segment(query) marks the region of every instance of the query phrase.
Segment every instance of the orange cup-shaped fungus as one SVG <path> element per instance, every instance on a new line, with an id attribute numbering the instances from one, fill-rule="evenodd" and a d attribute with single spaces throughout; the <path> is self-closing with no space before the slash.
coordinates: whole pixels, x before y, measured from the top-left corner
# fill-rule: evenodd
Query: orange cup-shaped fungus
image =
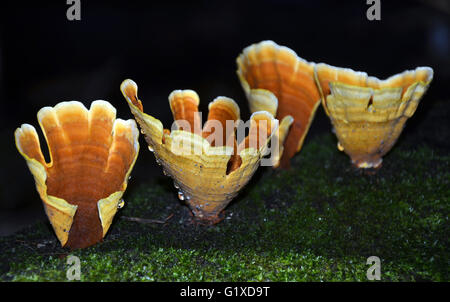
<path id="1" fill-rule="evenodd" d="M 88 111 L 80 101 L 60 102 L 54 107 L 44 107 L 38 113 L 37 117 L 48 146 L 50 162 L 46 162 L 42 152 L 37 132 L 32 125 L 24 124 L 15 131 L 15 141 L 18 150 L 25 160 L 35 180 L 37 190 L 43 202 L 45 211 L 62 246 L 74 249 L 87 247 L 101 241 L 107 232 L 117 211 L 123 204 L 122 196 L 127 186 L 127 182 L 139 151 L 138 137 L 139 133 L 135 121 L 116 119 L 116 109 L 107 101 L 94 101 Z"/>
<path id="2" fill-rule="evenodd" d="M 250 121 L 249 134 L 238 143 L 239 131 L 236 123 L 240 118 L 240 110 L 238 106 L 232 99 L 225 97 L 218 97 L 209 104 L 208 119 L 203 128 L 198 110 L 199 100 L 197 93 L 192 90 L 174 90 L 169 97 L 169 103 L 175 122 L 173 131 L 164 128 L 159 120 L 143 112 L 143 106 L 137 95 L 137 84 L 131 80 L 125 80 L 121 86 L 121 90 L 132 112 L 140 126 L 150 150 L 154 153 L 156 160 L 163 168 L 164 174 L 173 178 L 175 187 L 178 191 L 178 197 L 188 205 L 196 219 L 209 223 L 217 223 L 220 219 L 220 213 L 249 181 L 259 165 L 262 157 L 268 149 L 268 144 L 273 132 L 277 130 L 278 122 L 273 116 L 266 112 L 257 112 L 253 114 Z"/>
<path id="3" fill-rule="evenodd" d="M 320 95 L 314 79 L 314 63 L 308 62 L 297 56 L 295 52 L 286 47 L 278 45 L 272 41 L 264 41 L 259 43 L 246 47 L 237 59 L 237 73 L 249 103 L 250 111 L 255 112 L 261 110 L 266 110 L 280 120 L 279 135 L 275 138 L 279 145 L 281 158 L 274 158 L 274 167 L 289 168 L 291 159 L 301 148 L 315 114 L 317 108 L 320 103 Z"/>
<path id="4" fill-rule="evenodd" d="M 359 168 L 380 168 L 382 161 L 382 157 L 392 148 L 402 131 L 407 119 L 413 115 L 422 97 L 427 90 L 433 77 L 433 70 L 428 67 L 419 67 L 414 70 L 406 71 L 383 80 L 368 76 L 365 72 L 356 72 L 350 69 L 333 67 L 325 64 L 317 64 L 315 70 L 316 83 L 320 90 L 322 103 L 325 110 L 331 121 L 338 139 L 338 148 L 349 155 L 353 164 Z"/>

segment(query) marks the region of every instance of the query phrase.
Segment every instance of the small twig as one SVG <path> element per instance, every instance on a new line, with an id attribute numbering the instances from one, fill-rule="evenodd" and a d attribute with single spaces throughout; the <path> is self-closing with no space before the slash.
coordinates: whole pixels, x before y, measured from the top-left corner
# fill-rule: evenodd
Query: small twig
<path id="1" fill-rule="evenodd" d="M 174 214 L 170 214 L 165 220 L 145 219 L 146 218 L 133 217 L 121 216 L 121 218 L 125 220 L 130 221 L 141 223 L 149 223 L 164 224 L 171 218 L 172 218 Z"/>
<path id="2" fill-rule="evenodd" d="M 16 243 L 17 242 L 21 243 L 22 246 L 24 246 L 29 249 L 33 251 L 34 252 L 36 252 L 36 250 L 28 245 L 28 242 L 21 240 L 16 239 Z"/>
<path id="3" fill-rule="evenodd" d="M 16 242 L 22 243 L 21 244 L 21 245 L 29 249 L 38 255 L 45 256 L 52 255 L 50 256 L 59 255 L 57 256 L 63 255 L 67 255 L 67 252 L 46 252 L 42 253 L 38 251 L 39 250 L 34 248 L 30 246 L 29 247 L 30 242 L 25 241 L 17 239 L 16 238 Z M 32 245 L 35 245 L 35 242 L 33 242 Z"/>

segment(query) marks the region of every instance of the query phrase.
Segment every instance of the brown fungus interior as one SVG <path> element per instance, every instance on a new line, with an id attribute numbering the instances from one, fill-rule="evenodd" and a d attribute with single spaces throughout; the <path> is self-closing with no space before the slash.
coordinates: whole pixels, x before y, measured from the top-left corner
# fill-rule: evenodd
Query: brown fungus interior
<path id="1" fill-rule="evenodd" d="M 242 163 L 242 159 L 239 155 L 240 151 L 250 146 L 259 148 L 265 144 L 268 136 L 270 135 L 272 124 L 267 115 L 258 115 L 251 123 L 249 134 L 242 143 L 238 145 L 236 138 L 236 126 L 231 129 L 227 127 L 227 121 L 232 121 L 236 123 L 240 118 L 239 106 L 232 100 L 225 97 L 219 97 L 209 104 L 209 108 L 208 119 L 202 128 L 198 109 L 199 99 L 195 92 L 188 90 L 179 90 L 173 92 L 169 97 L 169 102 L 172 113 L 179 130 L 183 130 L 200 135 L 207 140 L 212 146 L 219 147 L 224 145 L 233 147 L 234 151 L 227 165 L 227 175 L 239 168 Z M 142 110 L 142 104 L 137 95 L 137 85 L 129 84 L 124 87 L 125 95 L 137 106 Z M 215 141 L 213 133 L 218 130 L 213 127 L 217 120 L 222 125 L 223 135 L 221 141 Z M 265 132 L 268 135 L 263 139 L 259 139 L 259 127 L 268 127 Z M 270 121 L 261 125 L 258 121 L 263 118 Z M 170 135 L 170 129 L 164 129 L 164 135 Z"/>
<path id="2" fill-rule="evenodd" d="M 198 112 L 198 99 L 194 100 L 191 95 L 183 93 L 181 90 L 170 99 L 170 103 L 175 121 L 184 120 L 188 119 L 191 126 L 190 128 L 192 133 L 196 133 L 196 129 L 202 129 L 199 134 L 204 138 L 208 140 L 211 145 L 218 147 L 227 145 L 234 148 L 233 153 L 228 162 L 226 174 L 228 175 L 239 168 L 242 163 L 242 159 L 239 154 L 243 149 L 251 147 L 258 148 L 262 147 L 266 142 L 271 133 L 272 126 L 271 122 L 272 118 L 265 114 L 256 115 L 252 118 L 250 126 L 249 133 L 239 145 L 236 139 L 236 123 L 240 117 L 239 106 L 232 100 L 225 97 L 219 97 L 209 104 L 209 108 L 208 119 L 202 128 L 197 124 L 200 119 L 193 120 L 193 118 Z M 218 141 L 214 140 L 215 135 L 211 135 L 218 130 L 211 126 L 218 121 L 222 126 L 222 138 Z M 263 126 L 268 128 L 265 131 L 266 136 L 261 137 L 260 132 Z M 227 121 L 235 121 L 234 128 L 227 127 Z M 264 119 L 267 123 L 259 123 Z"/>
<path id="3" fill-rule="evenodd" d="M 103 232 L 97 206 L 99 200 L 107 197 L 112 193 L 123 190 L 125 176 L 133 162 L 136 153 L 134 145 L 127 137 L 127 132 L 132 131 L 123 122 L 115 122 L 115 110 L 100 103 L 91 107 L 90 113 L 79 103 L 68 102 L 64 105 L 40 112 L 40 123 L 45 134 L 52 162 L 46 164 L 38 143 L 32 137 L 25 135 L 21 138 L 21 146 L 24 153 L 40 162 L 46 167 L 47 175 L 47 194 L 63 199 L 69 203 L 78 206 L 66 246 L 73 248 L 82 248 L 93 244 L 101 240 L 103 236 Z"/>
<path id="4" fill-rule="evenodd" d="M 290 115 L 294 118 L 294 121 L 284 143 L 284 150 L 280 162 L 280 168 L 290 168 L 290 160 L 300 148 L 309 128 L 313 116 L 320 100 L 320 95 L 315 83 L 314 76 L 314 64 L 292 58 L 281 60 L 282 54 L 277 46 L 272 44 L 268 44 L 256 49 L 255 54 L 256 58 L 254 64 L 242 54 L 238 64 L 241 64 L 241 72 L 251 89 L 263 89 L 268 90 L 274 94 L 278 100 L 278 106 L 276 118 L 281 121 L 285 116 Z M 288 64 L 289 60 L 293 63 Z M 296 67 L 295 62 L 299 65 Z"/>
<path id="5" fill-rule="evenodd" d="M 132 103 L 142 111 L 143 111 L 143 106 L 140 100 L 138 99 L 137 94 L 137 87 L 133 85 L 129 84 L 124 87 L 124 92 L 129 99 L 130 99 Z"/>

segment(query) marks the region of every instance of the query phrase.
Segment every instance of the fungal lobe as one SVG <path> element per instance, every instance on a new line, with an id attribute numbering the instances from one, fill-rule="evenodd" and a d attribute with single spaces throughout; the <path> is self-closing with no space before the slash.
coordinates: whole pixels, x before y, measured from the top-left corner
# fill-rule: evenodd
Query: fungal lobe
<path id="1" fill-rule="evenodd" d="M 178 125 L 179 130 L 185 130 L 190 132 L 199 134 L 201 131 L 201 123 L 200 118 L 198 114 L 198 109 L 199 99 L 197 95 L 194 91 L 190 90 L 183 91 L 176 91 L 172 93 L 169 97 L 169 101 L 170 107 L 174 117 L 175 121 Z M 185 121 L 189 124 L 183 125 L 180 121 Z"/>

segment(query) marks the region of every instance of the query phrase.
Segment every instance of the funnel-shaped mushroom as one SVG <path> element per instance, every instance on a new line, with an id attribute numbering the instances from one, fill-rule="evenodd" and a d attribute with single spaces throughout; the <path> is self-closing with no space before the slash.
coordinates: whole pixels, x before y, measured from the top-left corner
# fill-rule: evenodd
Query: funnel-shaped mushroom
<path id="1" fill-rule="evenodd" d="M 203 128 L 198 111 L 199 97 L 193 90 L 174 90 L 169 97 L 169 102 L 175 121 L 175 130 L 164 129 L 160 121 L 143 112 L 143 106 L 137 95 L 137 84 L 131 80 L 125 80 L 121 86 L 121 90 L 146 139 L 150 149 L 154 154 L 158 163 L 162 165 L 165 174 L 173 178 L 180 199 L 185 201 L 197 219 L 215 223 L 219 220 L 219 214 L 247 183 L 258 167 L 262 156 L 267 151 L 267 144 L 272 134 L 276 129 L 278 121 L 266 112 L 257 112 L 252 115 L 250 122 L 249 134 L 238 143 L 240 127 L 236 133 L 236 123 L 240 117 L 240 109 L 232 99 L 224 97 L 218 97 L 209 104 L 208 119 Z"/>
<path id="2" fill-rule="evenodd" d="M 320 95 L 314 80 L 314 64 L 306 61 L 297 56 L 295 52 L 286 47 L 278 45 L 271 41 L 264 41 L 247 47 L 237 59 L 237 73 L 248 100 L 251 112 L 262 110 L 268 111 L 281 121 L 279 134 L 277 138 L 280 148 L 281 159 L 274 159 L 274 167 L 280 166 L 287 169 L 290 165 L 290 160 L 301 148 L 320 101 Z"/>
<path id="3" fill-rule="evenodd" d="M 379 168 L 382 162 L 382 157 L 392 148 L 402 131 L 407 119 L 413 115 L 421 98 L 426 91 L 433 77 L 433 70 L 428 67 L 421 67 L 395 75 L 385 80 L 380 80 L 374 77 L 369 77 L 365 72 L 356 72 L 350 69 L 339 68 L 323 64 L 317 64 L 315 71 L 316 80 L 321 94 L 322 104 L 334 127 L 338 140 L 338 148 L 349 155 L 354 165 L 359 168 Z"/>
<path id="4" fill-rule="evenodd" d="M 51 162 L 46 162 L 42 153 L 37 132 L 33 126 L 25 123 L 15 131 L 15 140 L 18 151 L 24 157 L 36 183 L 36 187 L 43 202 L 45 211 L 62 246 L 68 247 L 72 249 L 90 246 L 102 240 L 109 228 L 117 209 L 122 206 L 121 198 L 127 186 L 127 181 L 138 154 L 138 131 L 135 121 L 116 119 L 116 109 L 107 101 L 94 101 L 88 111 L 80 101 L 60 102 L 54 107 L 44 107 L 38 113 L 38 120 L 47 142 Z"/>

